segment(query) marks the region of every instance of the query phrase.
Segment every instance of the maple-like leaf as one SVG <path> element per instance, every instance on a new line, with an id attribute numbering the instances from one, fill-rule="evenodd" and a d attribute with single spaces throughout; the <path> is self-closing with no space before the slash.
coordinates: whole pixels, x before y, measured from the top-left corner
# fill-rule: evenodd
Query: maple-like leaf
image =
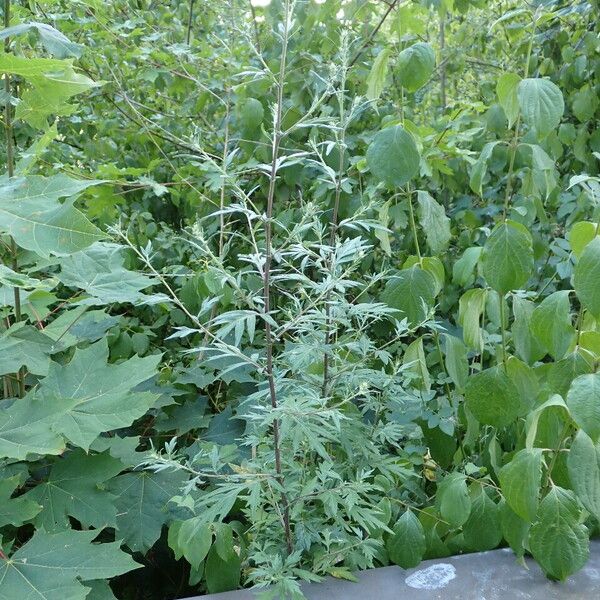
<path id="1" fill-rule="evenodd" d="M 64 530 L 69 527 L 69 516 L 73 517 L 86 527 L 93 527 L 99 529 L 106 527 L 116 527 L 116 509 L 114 503 L 115 496 L 106 489 L 106 482 L 117 475 L 125 466 L 107 453 L 95 454 L 88 454 L 78 449 L 57 460 L 51 469 L 47 480 L 29 491 L 25 497 L 41 505 L 41 512 L 35 517 L 34 524 L 48 531 Z"/>
<path id="2" fill-rule="evenodd" d="M 110 578 L 140 567 L 129 555 L 119 549 L 120 542 L 101 544 L 95 544 L 91 541 L 98 535 L 98 531 L 80 531 L 68 530 L 53 534 L 38 530 L 28 542 L 7 559 L 0 558 L 0 600 L 84 600 L 91 590 L 80 582 Z"/>

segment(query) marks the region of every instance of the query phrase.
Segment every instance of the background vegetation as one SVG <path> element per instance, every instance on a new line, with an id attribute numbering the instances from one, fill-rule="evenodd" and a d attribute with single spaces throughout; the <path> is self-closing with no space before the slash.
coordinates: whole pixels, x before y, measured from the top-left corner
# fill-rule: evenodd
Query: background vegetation
<path id="1" fill-rule="evenodd" d="M 353 579 L 352 571 L 395 563 L 410 568 L 423 559 L 510 545 L 518 560 L 530 552 L 550 578 L 563 580 L 584 565 L 600 516 L 600 135 L 598 2 L 499 0 L 275 0 L 271 1 L 4 0 L 1 61 L 4 134 L 0 183 L 0 336 L 0 599 L 91 600 L 163 600 L 248 586 L 269 587 L 270 598 L 300 597 L 299 582 L 329 576 Z"/>

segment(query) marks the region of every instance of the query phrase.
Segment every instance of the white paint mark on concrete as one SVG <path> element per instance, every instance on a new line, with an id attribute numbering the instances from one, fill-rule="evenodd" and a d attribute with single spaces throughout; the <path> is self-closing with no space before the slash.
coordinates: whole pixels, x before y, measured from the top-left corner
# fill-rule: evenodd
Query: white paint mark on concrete
<path id="1" fill-rule="evenodd" d="M 405 582 L 408 586 L 416 589 L 433 590 L 443 588 L 452 580 L 456 577 L 456 570 L 453 565 L 444 563 L 439 563 L 424 569 L 417 571 L 406 577 Z"/>

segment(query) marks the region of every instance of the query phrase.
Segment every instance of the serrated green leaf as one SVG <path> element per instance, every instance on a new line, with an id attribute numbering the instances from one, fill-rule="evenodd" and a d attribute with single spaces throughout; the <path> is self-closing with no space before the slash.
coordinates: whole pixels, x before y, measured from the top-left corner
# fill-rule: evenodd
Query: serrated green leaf
<path id="1" fill-rule="evenodd" d="M 435 296 L 435 280 L 431 274 L 416 266 L 401 271 L 389 280 L 381 296 L 381 301 L 391 307 L 402 312 L 401 318 L 406 317 L 411 325 L 415 325 L 423 321 L 427 316 L 428 308 L 432 306 Z"/>
<path id="2" fill-rule="evenodd" d="M 76 105 L 71 104 L 67 101 L 74 96 L 103 85 L 95 82 L 85 75 L 76 72 L 72 67 L 68 66 L 59 71 L 47 72 L 42 76 L 29 77 L 28 82 L 32 85 L 22 93 L 21 100 L 15 112 L 15 118 L 21 119 L 37 129 L 45 130 L 48 126 L 48 119 L 49 115 L 60 116 L 69 116 L 76 110 Z"/>
<path id="3" fill-rule="evenodd" d="M 457 388 L 462 389 L 466 384 L 469 372 L 469 368 L 467 356 L 467 348 L 459 338 L 444 333 L 445 347 L 445 364 L 448 374 Z"/>
<path id="4" fill-rule="evenodd" d="M 248 132 L 253 132 L 260 128 L 264 117 L 264 108 L 261 102 L 257 98 L 248 97 L 242 105 L 240 112 L 240 118 L 243 129 Z"/>
<path id="5" fill-rule="evenodd" d="M 589 556 L 589 536 L 587 528 L 580 521 L 581 514 L 574 495 L 571 491 L 557 487 L 553 487 L 542 501 L 536 515 L 536 521 L 530 529 L 529 546 L 533 556 L 543 569 L 547 576 L 562 581 L 585 565 Z"/>
<path id="6" fill-rule="evenodd" d="M 11 498 L 12 494 L 20 486 L 20 477 L 16 475 L 12 477 L 3 478 L 0 482 L 0 528 L 9 525 L 17 527 L 32 519 L 42 510 L 41 506 L 29 498 L 22 496 Z"/>
<path id="7" fill-rule="evenodd" d="M 454 472 L 446 476 L 439 485 L 436 496 L 436 505 L 443 519 L 456 528 L 464 524 L 467 520 L 471 511 L 471 500 L 466 483 L 466 477 L 462 473 Z"/>
<path id="8" fill-rule="evenodd" d="M 28 79 L 32 77 L 41 76 L 48 72 L 59 71 L 72 65 L 72 61 L 46 58 L 29 58 L 8 53 L 0 52 L 0 71 L 13 75 L 17 75 Z"/>
<path id="9" fill-rule="evenodd" d="M 527 433 L 526 438 L 526 449 L 532 451 L 534 448 L 539 422 L 543 412 L 547 409 L 553 407 L 558 407 L 564 410 L 566 418 L 569 418 L 568 409 L 564 401 L 561 396 L 557 394 L 552 394 L 550 398 L 538 406 L 527 415 L 526 422 L 526 429 Z"/>
<path id="10" fill-rule="evenodd" d="M 177 546 L 187 561 L 191 564 L 192 568 L 197 570 L 206 557 L 211 547 L 213 540 L 213 533 L 210 525 L 195 516 L 194 518 L 185 520 L 179 524 L 177 540 Z"/>
<path id="11" fill-rule="evenodd" d="M 419 389 L 431 390 L 431 378 L 427 367 L 425 353 L 423 345 L 423 337 L 419 337 L 408 346 L 404 354 L 403 360 L 403 364 L 408 367 L 407 370 L 414 374 L 415 378 L 413 382 Z"/>
<path id="12" fill-rule="evenodd" d="M 525 543 L 529 534 L 530 524 L 515 513 L 505 501 L 502 501 L 500 508 L 500 514 L 502 535 L 513 551 L 518 558 L 522 558 L 525 553 Z"/>
<path id="13" fill-rule="evenodd" d="M 150 304 L 161 302 L 169 302 L 169 298 L 163 294 L 146 295 L 140 291 L 157 284 L 156 280 L 145 275 L 124 269 L 123 247 L 116 244 L 97 242 L 88 248 L 60 260 L 61 271 L 57 276 L 64 285 L 83 290 L 91 296 L 80 303 L 87 305 L 102 305 L 116 303 L 129 303 L 137 305 Z"/>
<path id="14" fill-rule="evenodd" d="M 524 122 L 536 131 L 540 137 L 544 137 L 559 125 L 564 111 L 564 102 L 562 93 L 558 87 L 548 79 L 536 78 L 527 78 L 519 82 L 517 92 L 518 100 Z"/>
<path id="15" fill-rule="evenodd" d="M 469 286 L 475 280 L 474 272 L 481 255 L 483 248 L 478 246 L 467 248 L 459 259 L 454 263 L 452 276 L 453 282 L 463 287 Z"/>
<path id="16" fill-rule="evenodd" d="M 541 359 L 547 353 L 538 340 L 533 334 L 531 328 L 531 321 L 533 313 L 536 307 L 535 303 L 514 295 L 512 303 L 514 318 L 512 329 L 513 344 L 517 353 L 526 363 L 531 364 Z"/>
<path id="17" fill-rule="evenodd" d="M 600 373 L 581 375 L 574 379 L 568 391 L 566 402 L 573 419 L 590 437 L 596 443 L 600 437 Z"/>
<path id="18" fill-rule="evenodd" d="M 14 325 L 0 335 L 0 375 L 17 372 L 22 366 L 26 366 L 28 371 L 37 375 L 47 375 L 51 361 L 48 355 L 55 349 L 53 340 L 37 329 L 22 322 Z"/>
<path id="19" fill-rule="evenodd" d="M 521 450 L 515 454 L 511 461 L 502 468 L 499 473 L 499 478 L 502 492 L 507 503 L 514 513 L 527 522 L 531 522 L 535 517 L 538 508 L 542 471 L 542 449 L 535 448 L 530 450 L 526 449 Z"/>
<path id="20" fill-rule="evenodd" d="M 422 191 L 417 191 L 418 207 L 418 216 L 420 223 L 424 230 L 428 246 L 433 254 L 438 254 L 442 252 L 446 249 L 451 238 L 450 224 L 450 220 L 446 215 L 444 207 L 437 203 L 428 192 Z"/>
<path id="21" fill-rule="evenodd" d="M 411 46 L 402 50 L 398 56 L 396 69 L 399 80 L 402 86 L 410 92 L 414 92 L 427 83 L 435 67 L 435 54 L 431 46 L 424 42 L 417 42 Z"/>
<path id="22" fill-rule="evenodd" d="M 34 30 L 38 33 L 39 37 L 47 52 L 59 58 L 65 58 L 72 57 L 79 58 L 84 50 L 82 45 L 72 42 L 62 33 L 48 24 L 35 22 L 23 23 L 4 29 L 0 32 L 0 40 L 16 36 L 29 31 Z"/>
<path id="23" fill-rule="evenodd" d="M 89 187 L 102 182 L 95 181 L 78 181 L 63 175 L 56 175 L 48 178 L 40 176 L 18 177 L 0 180 L 0 229 L 12 235 L 18 245 L 34 252 L 45 258 L 51 255 L 69 254 L 83 249 L 105 236 L 80 211 L 74 208 L 72 197 Z M 61 204 L 59 198 L 70 197 Z"/>
<path id="24" fill-rule="evenodd" d="M 162 527 L 172 519 L 172 508 L 169 503 L 173 496 L 178 495 L 181 487 L 186 479 L 184 473 L 163 471 L 157 473 L 145 471 L 139 471 L 121 475 L 111 480 L 109 489 L 116 496 L 115 503 L 117 510 L 117 531 L 129 548 L 134 551 L 145 552 L 153 546 L 160 536 Z"/>
<path id="25" fill-rule="evenodd" d="M 0 457 L 18 460 L 25 460 L 30 454 L 49 454 L 54 455 L 62 453 L 65 447 L 65 441 L 63 437 L 53 430 L 53 426 L 68 404 L 64 401 L 53 404 L 49 404 L 30 396 L 11 404 L 0 412 Z"/>
<path id="26" fill-rule="evenodd" d="M 401 125 L 396 126 L 387 128 L 377 133 L 368 148 L 366 158 L 368 166 L 375 178 L 391 187 L 401 187 L 418 174 L 420 162 L 420 156 L 413 138 Z"/>
<path id="27" fill-rule="evenodd" d="M 574 255 L 578 258 L 580 258 L 586 246 L 597 236 L 598 225 L 599 224 L 587 221 L 581 221 L 574 224 L 569 233 L 568 240 Z"/>
<path id="28" fill-rule="evenodd" d="M 600 317 L 600 237 L 596 237 L 586 245 L 581 255 L 575 268 L 573 281 L 576 293 L 581 302 L 592 314 L 596 318 Z"/>
<path id="29" fill-rule="evenodd" d="M 484 145 L 477 160 L 474 164 L 471 170 L 469 184 L 473 192 L 482 197 L 483 192 L 482 187 L 484 178 L 487 172 L 487 168 L 493 152 L 496 146 L 502 142 L 497 141 L 489 142 Z"/>
<path id="30" fill-rule="evenodd" d="M 468 290 L 462 295 L 459 301 L 459 315 L 458 319 L 459 323 L 463 328 L 463 338 L 466 345 L 471 348 L 479 351 L 482 349 L 483 341 L 480 320 L 486 303 L 487 295 L 487 290 L 479 288 Z"/>
<path id="31" fill-rule="evenodd" d="M 370 100 L 377 100 L 380 96 L 383 90 L 388 70 L 389 59 L 391 52 L 390 48 L 385 48 L 379 52 L 374 61 L 368 76 L 367 79 L 367 88 L 366 97 Z"/>
<path id="32" fill-rule="evenodd" d="M 218 553 L 215 545 L 213 545 L 207 556 L 205 569 L 206 583 L 209 593 L 219 593 L 236 589 L 239 584 L 241 573 L 241 559 L 235 551 L 227 561 L 223 560 Z"/>
<path id="33" fill-rule="evenodd" d="M 519 415 L 521 406 L 518 389 L 501 367 L 491 367 L 470 377 L 465 388 L 465 399 L 467 408 L 480 423 L 497 427 L 503 427 L 514 421 Z"/>
<path id="34" fill-rule="evenodd" d="M 578 498 L 583 506 L 600 522 L 600 444 L 595 442 L 581 429 L 577 434 L 570 448 L 567 460 L 569 479 Z"/>
<path id="35" fill-rule="evenodd" d="M 75 518 L 84 526 L 99 529 L 116 526 L 116 509 L 114 505 L 114 496 L 105 489 L 106 482 L 116 476 L 124 467 L 122 463 L 106 453 L 89 455 L 81 450 L 74 450 L 53 464 L 47 479 L 28 492 L 26 496 L 41 505 L 42 509 L 35 519 L 35 525 L 49 532 L 66 529 L 69 525 L 69 517 Z"/>
<path id="36" fill-rule="evenodd" d="M 0 564 L 0 600 L 13 600 L 17 598 L 43 600 L 85 600 L 89 590 L 80 582 L 110 578 L 140 567 L 129 555 L 121 551 L 118 542 L 102 544 L 95 544 L 91 542 L 99 533 L 95 531 L 67 531 L 51 534 L 38 530 L 30 540 L 12 555 L 9 561 L 3 560 Z"/>
<path id="37" fill-rule="evenodd" d="M 463 526 L 463 534 L 465 543 L 468 548 L 473 551 L 485 551 L 494 549 L 499 545 L 502 539 L 502 534 L 500 520 L 499 507 L 488 495 L 481 485 L 476 485 L 474 491 L 471 495 L 472 504 L 471 511 L 467 520 Z"/>
<path id="38" fill-rule="evenodd" d="M 531 235 L 524 226 L 513 221 L 507 221 L 496 225 L 486 242 L 481 257 L 482 273 L 490 287 L 503 295 L 512 290 L 519 289 L 526 283 L 533 271 L 533 252 Z"/>
<path id="39" fill-rule="evenodd" d="M 508 121 L 509 129 L 514 125 L 519 113 L 519 103 L 517 93 L 518 87 L 521 80 L 520 76 L 514 73 L 508 72 L 502 74 L 499 78 L 497 83 L 496 90 L 498 100 L 503 109 Z"/>
<path id="40" fill-rule="evenodd" d="M 31 278 L 24 274 L 15 272 L 4 264 L 0 264 L 0 284 L 12 287 L 25 288 L 29 289 L 34 288 L 41 287 L 42 283 L 41 281 L 33 278 Z"/>
<path id="41" fill-rule="evenodd" d="M 143 358 L 134 357 L 117 365 L 107 364 L 108 352 L 108 342 L 104 339 L 83 349 L 77 349 L 71 361 L 65 365 L 52 362 L 48 375 L 37 389 L 28 394 L 37 401 L 51 406 L 61 404 L 52 428 L 73 443 L 87 450 L 100 433 L 128 426 L 147 411 L 160 394 L 149 392 L 135 392 L 133 388 L 155 375 L 160 356 L 156 355 Z"/>
<path id="42" fill-rule="evenodd" d="M 554 293 L 544 299 L 534 310 L 531 317 L 531 330 L 536 339 L 547 352 L 556 360 L 563 358 L 572 342 L 576 332 L 572 324 L 570 311 L 569 290 L 561 290 Z"/>
<path id="43" fill-rule="evenodd" d="M 419 520 L 412 511 L 408 510 L 403 513 L 394 526 L 392 535 L 387 539 L 386 545 L 390 560 L 395 564 L 405 569 L 417 566 L 422 560 L 426 550 L 426 542 L 425 533 L 422 525 Z"/>

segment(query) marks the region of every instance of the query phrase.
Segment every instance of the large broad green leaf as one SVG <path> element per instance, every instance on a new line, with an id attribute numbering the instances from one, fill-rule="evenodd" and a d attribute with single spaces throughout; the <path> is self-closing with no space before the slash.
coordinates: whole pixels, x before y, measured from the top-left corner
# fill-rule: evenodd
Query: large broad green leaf
<path id="1" fill-rule="evenodd" d="M 19 486 L 21 482 L 21 478 L 17 475 L 11 477 L 7 477 L 0 480 L 0 528 L 8 525 L 19 526 L 33 518 L 42 510 L 42 507 L 34 501 L 26 497 L 22 496 L 11 498 L 12 494 Z"/>
<path id="2" fill-rule="evenodd" d="M 240 108 L 240 122 L 245 133 L 252 133 L 259 129 L 264 119 L 264 108 L 259 99 L 248 97 Z"/>
<path id="3" fill-rule="evenodd" d="M 568 456 L 567 463 L 570 482 L 578 498 L 586 509 L 600 522 L 600 444 L 595 442 L 581 429 L 577 434 L 571 446 Z"/>
<path id="4" fill-rule="evenodd" d="M 475 193 L 482 197 L 483 192 L 482 188 L 483 184 L 483 180 L 487 172 L 488 163 L 492 156 L 494 150 L 497 145 L 501 143 L 500 141 L 492 141 L 494 142 L 489 142 L 484 145 L 477 160 L 474 164 L 471 170 L 469 184 L 474 193 Z"/>
<path id="5" fill-rule="evenodd" d="M 535 129 L 540 137 L 544 137 L 559 125 L 564 111 L 564 102 L 562 93 L 558 87 L 548 79 L 536 78 L 528 78 L 521 81 L 518 86 L 517 96 L 523 119 L 531 128 Z"/>
<path id="6" fill-rule="evenodd" d="M 507 221 L 497 225 L 485 243 L 481 257 L 482 273 L 490 287 L 503 295 L 512 290 L 521 288 L 527 281 L 532 274 L 534 261 L 531 235 L 523 225 L 512 221 Z"/>
<path id="7" fill-rule="evenodd" d="M 28 79 L 32 77 L 41 76 L 48 72 L 56 72 L 72 65 L 72 61 L 46 58 L 29 58 L 8 53 L 0 52 L 0 71 L 13 75 L 17 75 Z"/>
<path id="8" fill-rule="evenodd" d="M 559 361 L 550 365 L 548 376 L 548 381 L 551 391 L 561 395 L 562 397 L 566 397 L 569 389 L 572 382 L 577 376 L 594 372 L 594 367 L 593 360 L 588 353 L 585 353 L 578 349 Z"/>
<path id="9" fill-rule="evenodd" d="M 49 354 L 53 351 L 54 345 L 53 340 L 37 329 L 21 322 L 14 325 L 0 335 L 0 375 L 17 372 L 24 365 L 29 372 L 38 375 L 47 375 L 50 362 Z"/>
<path id="10" fill-rule="evenodd" d="M 509 123 L 509 129 L 513 125 L 517 118 L 519 113 L 519 104 L 517 90 L 521 80 L 520 76 L 514 73 L 508 72 L 502 74 L 498 80 L 496 90 L 499 102 L 503 109 Z"/>
<path id="11" fill-rule="evenodd" d="M 411 325 L 415 325 L 426 319 L 428 311 L 434 301 L 436 287 L 434 278 L 430 273 L 416 266 L 401 271 L 390 279 L 381 295 L 381 301 L 402 312 L 402 317 L 406 317 Z"/>
<path id="12" fill-rule="evenodd" d="M 37 279 L 31 278 L 24 274 L 15 272 L 10 268 L 3 264 L 0 264 L 0 284 L 12 287 L 25 288 L 29 289 L 34 288 L 42 287 L 43 282 Z"/>
<path id="13" fill-rule="evenodd" d="M 232 552 L 225 560 L 221 557 L 216 544 L 211 549 L 206 560 L 205 570 L 207 589 L 212 594 L 224 592 L 236 589 L 239 585 L 241 570 L 241 561 L 239 556 L 236 552 Z"/>
<path id="14" fill-rule="evenodd" d="M 499 471 L 499 478 L 502 492 L 507 503 L 514 513 L 527 522 L 531 522 L 534 518 L 538 508 L 542 471 L 542 449 L 535 448 L 530 450 L 524 449 L 517 452 L 510 462 Z"/>
<path id="15" fill-rule="evenodd" d="M 108 354 L 108 342 L 104 339 L 83 349 L 77 349 L 70 363 L 64 365 L 52 362 L 48 375 L 42 382 L 39 388 L 31 393 L 37 400 L 50 406 L 60 405 L 53 428 L 72 443 L 87 450 L 100 433 L 128 426 L 136 419 L 142 416 L 155 402 L 159 394 L 152 392 L 137 392 L 133 389 L 141 383 L 153 377 L 160 359 L 160 354 L 143 358 L 135 357 L 119 364 L 107 364 Z"/>
<path id="16" fill-rule="evenodd" d="M 107 453 L 89 455 L 81 450 L 75 450 L 53 464 L 46 481 L 39 484 L 25 495 L 32 500 L 43 506 L 35 521 L 36 526 L 47 531 L 63 530 L 69 528 L 69 517 L 75 518 L 85 527 L 92 527 L 99 529 L 116 526 L 116 509 L 114 505 L 114 496 L 106 490 L 106 482 L 116 476 L 124 467 L 122 463 Z"/>
<path id="17" fill-rule="evenodd" d="M 502 535 L 513 551 L 518 558 L 522 558 L 525 553 L 525 545 L 528 535 L 530 527 L 530 523 L 524 520 L 515 513 L 505 501 L 502 501 L 500 505 L 500 515 Z"/>
<path id="18" fill-rule="evenodd" d="M 383 90 L 388 70 L 389 59 L 391 52 L 390 48 L 385 48 L 379 52 L 379 53 L 375 59 L 368 77 L 367 78 L 367 90 L 366 97 L 370 100 L 377 100 L 381 94 Z"/>
<path id="19" fill-rule="evenodd" d="M 406 510 L 393 527 L 393 533 L 388 539 L 386 545 L 390 560 L 395 564 L 403 568 L 411 568 L 417 566 L 422 560 L 426 550 L 426 540 L 424 530 L 422 525 L 412 511 Z"/>
<path id="20" fill-rule="evenodd" d="M 115 503 L 117 510 L 117 532 L 131 550 L 145 552 L 153 546 L 160 536 L 162 526 L 169 523 L 173 517 L 173 507 L 169 501 L 178 494 L 187 477 L 181 472 L 158 472 L 138 471 L 118 476 L 110 482 L 110 491 L 116 496 Z"/>
<path id="21" fill-rule="evenodd" d="M 559 411 L 556 410 L 552 411 L 556 416 L 558 413 L 563 412 L 565 418 L 570 420 L 569 411 L 562 397 L 557 394 L 553 394 L 544 402 L 529 413 L 526 419 L 526 431 L 527 431 L 525 444 L 527 450 L 532 451 L 534 450 L 536 439 L 539 438 L 538 433 L 538 429 L 540 421 L 546 410 L 550 409 L 553 407 L 562 409 Z"/>
<path id="22" fill-rule="evenodd" d="M 447 334 L 443 334 L 445 345 L 445 366 L 448 374 L 458 389 L 463 389 L 467 381 L 469 372 L 469 367 L 467 353 L 467 349 L 464 343 L 457 337 Z"/>
<path id="23" fill-rule="evenodd" d="M 567 405 L 573 419 L 590 437 L 596 443 L 600 437 L 600 373 L 589 374 L 581 375 L 573 380 L 569 389 L 567 396 Z"/>
<path id="24" fill-rule="evenodd" d="M 544 299 L 533 311 L 531 315 L 530 328 L 532 333 L 537 341 L 556 361 L 564 357 L 570 346 L 575 334 L 575 329 L 572 324 L 570 309 L 569 290 L 562 290 L 553 293 Z"/>
<path id="25" fill-rule="evenodd" d="M 80 582 L 111 578 L 140 567 L 128 554 L 119 549 L 120 542 L 93 545 L 92 541 L 99 533 L 95 531 L 67 531 L 51 534 L 38 530 L 30 540 L 12 555 L 9 560 L 0 560 L 0 600 L 85 600 L 90 590 Z"/>
<path id="26" fill-rule="evenodd" d="M 44 329 L 44 334 L 53 340 L 55 351 L 61 351 L 71 347 L 83 341 L 92 342 L 104 337 L 108 329 L 116 325 L 119 321 L 119 317 L 111 316 L 103 310 L 90 310 L 84 305 L 79 305 L 74 308 L 63 312 Z"/>
<path id="27" fill-rule="evenodd" d="M 586 526 L 581 523 L 581 513 L 574 495 L 571 491 L 557 487 L 553 487 L 541 503 L 536 516 L 536 521 L 530 530 L 529 545 L 532 554 L 548 577 L 562 581 L 585 565 L 589 557 L 589 535 Z"/>
<path id="28" fill-rule="evenodd" d="M 471 348 L 480 351 L 483 345 L 482 330 L 480 321 L 485 305 L 487 297 L 487 290 L 479 288 L 474 288 L 465 292 L 461 297 L 459 301 L 459 315 L 458 319 L 459 323 L 463 328 L 463 338 L 466 345 Z"/>
<path id="29" fill-rule="evenodd" d="M 526 363 L 531 364 L 541 359 L 546 353 L 546 352 L 537 339 L 532 333 L 531 328 L 531 320 L 536 307 L 533 302 L 514 295 L 512 301 L 512 305 L 514 317 L 512 328 L 512 334 L 513 342 L 516 352 Z"/>
<path id="30" fill-rule="evenodd" d="M 70 41 L 66 36 L 56 29 L 48 24 L 36 22 L 31 22 L 27 23 L 23 23 L 3 29 L 0 33 L 0 41 L 34 30 L 38 35 L 47 52 L 59 58 L 65 58 L 72 57 L 79 58 L 83 50 L 83 46 Z"/>
<path id="31" fill-rule="evenodd" d="M 391 187 L 399 187 L 405 184 L 419 172 L 420 156 L 413 138 L 402 126 L 398 125 L 384 129 L 377 134 L 368 148 L 366 158 L 369 167 L 375 178 Z"/>
<path id="32" fill-rule="evenodd" d="M 465 543 L 469 550 L 476 551 L 484 551 L 491 550 L 497 547 L 502 539 L 502 534 L 500 520 L 500 510 L 498 506 L 488 495 L 482 485 L 476 485 L 471 496 L 472 502 L 471 511 L 467 520 L 463 527 L 463 534 Z"/>
<path id="33" fill-rule="evenodd" d="M 67 254 L 81 250 L 104 236 L 78 209 L 74 208 L 72 199 L 66 200 L 61 204 L 59 198 L 72 197 L 89 187 L 98 184 L 98 181 L 83 181 L 75 180 L 63 175 L 57 175 L 52 177 L 32 176 L 0 179 L 0 229 L 13 236 L 17 244 L 46 258 L 53 254 Z"/>
<path id="34" fill-rule="evenodd" d="M 92 297 L 81 301 L 87 305 L 99 305 L 117 303 L 129 303 L 138 305 L 169 301 L 168 297 L 163 294 L 147 295 L 140 291 L 158 283 L 156 280 L 142 274 L 127 270 L 123 265 L 124 259 L 123 252 L 124 248 L 116 244 L 98 242 L 85 250 L 64 258 L 60 261 L 61 271 L 58 276 L 61 282 L 67 286 L 83 290 Z"/>
<path id="35" fill-rule="evenodd" d="M 44 130 L 48 125 L 48 119 L 50 115 L 68 116 L 75 111 L 76 105 L 68 103 L 69 98 L 101 85 L 95 82 L 88 77 L 75 71 L 71 66 L 57 72 L 47 73 L 40 77 L 33 77 L 28 80 L 33 86 L 24 91 L 15 113 L 16 117 L 25 121 L 34 127 Z"/>
<path id="36" fill-rule="evenodd" d="M 210 524 L 205 523 L 204 520 L 197 517 L 192 518 L 179 523 L 177 529 L 178 533 L 176 543 L 177 551 L 183 555 L 193 568 L 197 570 L 202 562 L 206 557 L 209 551 L 213 541 L 213 532 Z"/>
<path id="37" fill-rule="evenodd" d="M 413 92 L 417 90 L 427 83 L 435 67 L 435 54 L 432 48 L 429 44 L 422 42 L 418 42 L 401 51 L 397 60 L 397 73 L 401 85 L 409 91 Z"/>
<path id="38" fill-rule="evenodd" d="M 466 483 L 466 477 L 462 473 L 454 472 L 446 476 L 439 485 L 436 496 L 436 505 L 443 519 L 453 526 L 458 527 L 464 524 L 467 520 L 471 511 L 471 500 Z"/>
<path id="39" fill-rule="evenodd" d="M 23 399 L 15 401 L 7 407 L 3 407 L 0 411 L 0 458 L 7 458 L 19 460 L 25 460 L 30 454 L 61 454 L 65 447 L 65 439 L 52 428 L 54 424 L 68 405 L 68 401 L 60 401 L 50 404 L 37 400 L 30 395 Z"/>
<path id="40" fill-rule="evenodd" d="M 581 255 L 575 268 L 573 281 L 576 293 L 581 302 L 592 314 L 595 318 L 600 318 L 600 237 L 596 237 L 592 241 L 588 243 Z"/>
<path id="41" fill-rule="evenodd" d="M 502 427 L 508 425 L 518 417 L 521 407 L 521 402 L 518 389 L 501 367 L 492 367 L 470 377 L 465 388 L 465 394 L 466 404 L 469 410 L 480 423 L 497 427 Z"/>
<path id="42" fill-rule="evenodd" d="M 568 240 L 574 255 L 578 258 L 580 258 L 585 248 L 597 235 L 598 224 L 593 222 L 585 221 L 581 221 L 574 224 L 569 233 Z"/>
<path id="43" fill-rule="evenodd" d="M 424 230 L 429 248 L 433 254 L 438 254 L 444 251 L 447 247 L 451 237 L 450 224 L 450 220 L 446 215 L 444 208 L 427 192 L 423 191 L 417 191 L 418 207 L 418 215 L 420 223 Z"/>

